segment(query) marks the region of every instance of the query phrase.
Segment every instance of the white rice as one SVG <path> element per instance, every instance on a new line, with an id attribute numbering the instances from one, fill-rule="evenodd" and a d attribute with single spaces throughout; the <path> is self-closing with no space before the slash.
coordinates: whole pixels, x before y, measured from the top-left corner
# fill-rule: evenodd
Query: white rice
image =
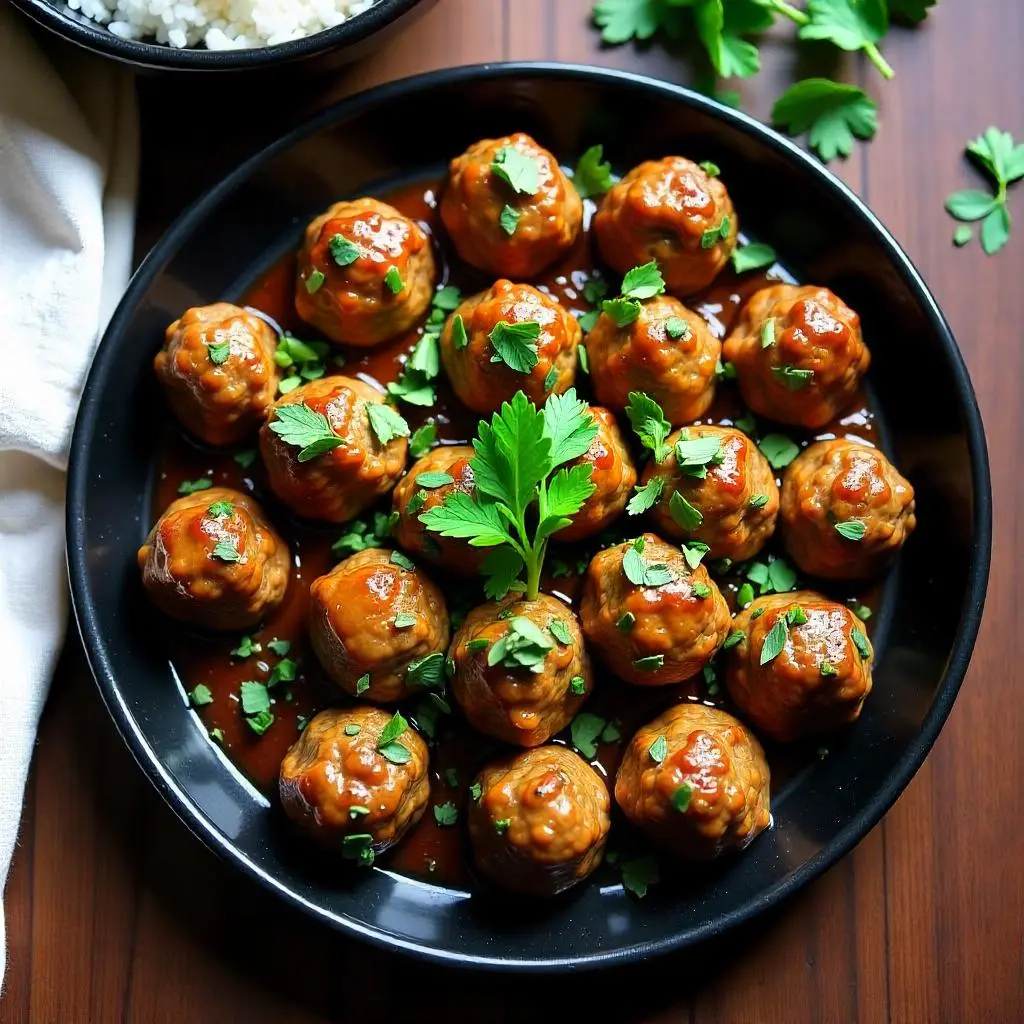
<path id="1" fill-rule="evenodd" d="M 339 24 L 373 6 L 376 0 L 66 0 L 69 7 L 108 27 L 112 33 L 124 39 L 151 40 L 177 48 L 203 45 L 210 50 L 228 50 L 268 46 L 305 37 Z"/>

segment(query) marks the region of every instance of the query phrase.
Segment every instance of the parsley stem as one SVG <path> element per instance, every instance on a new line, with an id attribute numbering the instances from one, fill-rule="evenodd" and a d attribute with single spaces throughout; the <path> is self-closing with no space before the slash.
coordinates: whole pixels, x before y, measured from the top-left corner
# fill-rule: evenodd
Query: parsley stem
<path id="1" fill-rule="evenodd" d="M 895 73 L 893 69 L 885 59 L 875 44 L 870 43 L 863 48 L 868 57 L 884 78 L 889 79 L 893 78 Z"/>
<path id="2" fill-rule="evenodd" d="M 763 5 L 770 7 L 799 25 L 803 26 L 808 24 L 810 20 L 806 14 L 783 0 L 768 0 L 768 3 Z"/>

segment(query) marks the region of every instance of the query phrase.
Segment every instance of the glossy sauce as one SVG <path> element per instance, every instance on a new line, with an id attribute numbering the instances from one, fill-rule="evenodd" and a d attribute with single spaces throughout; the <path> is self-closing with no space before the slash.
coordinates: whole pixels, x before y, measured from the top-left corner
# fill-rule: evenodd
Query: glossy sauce
<path id="1" fill-rule="evenodd" d="M 224 752 L 257 788 L 274 801 L 279 764 L 305 721 L 326 704 L 346 701 L 322 674 L 306 638 L 309 584 L 338 561 L 330 547 L 346 528 L 302 524 L 272 498 L 259 458 L 245 470 L 228 454 L 204 449 L 185 437 L 169 413 L 160 447 L 154 513 L 159 514 L 177 495 L 179 482 L 209 476 L 215 486 L 227 486 L 256 495 L 290 545 L 294 566 L 285 601 L 253 636 L 263 650 L 244 659 L 229 654 L 239 645 L 240 635 L 202 636 L 159 618 L 173 666 L 186 692 L 202 682 L 213 692 L 213 702 L 197 710 L 207 730 L 222 729 Z M 463 886 L 470 883 L 464 860 L 463 828 L 470 782 L 487 760 L 507 748 L 468 729 L 455 707 L 451 716 L 439 716 L 436 741 L 431 744 L 431 806 L 453 800 L 460 810 L 457 827 L 438 827 L 429 806 L 420 823 L 379 864 L 438 883 Z M 597 666 L 595 691 L 585 709 L 613 722 L 621 734 L 619 742 L 602 744 L 593 763 L 612 788 L 620 756 L 633 731 L 672 703 L 690 699 L 728 706 L 722 686 L 712 698 L 701 676 L 677 686 L 631 687 L 602 673 Z M 435 243 L 442 282 L 460 286 L 465 297 L 491 283 L 457 261 L 439 234 L 434 185 L 419 184 L 379 197 L 422 224 Z M 255 282 L 240 301 L 281 328 L 309 341 L 319 335 L 297 317 L 294 307 L 295 255 L 280 261 Z M 728 333 L 747 298 L 769 282 L 791 279 L 777 266 L 766 273 L 748 273 L 739 278 L 728 267 L 702 296 L 690 302 L 720 339 Z M 246 723 L 237 697 L 242 680 L 266 680 L 281 658 L 266 647 L 273 638 L 291 641 L 287 657 L 299 663 L 295 680 L 273 687 L 274 722 L 261 738 Z M 584 233 L 568 257 L 535 284 L 575 313 L 589 311 L 582 288 L 595 269 L 588 233 Z M 397 377 L 419 334 L 418 330 L 369 353 L 333 347 L 347 358 L 343 370 L 328 361 L 328 370 L 360 378 L 379 388 Z M 437 381 L 438 403 L 431 409 L 401 406 L 412 430 L 433 418 L 441 443 L 467 443 L 475 435 L 478 418 L 456 402 L 442 375 Z M 543 589 L 574 603 L 582 580 L 576 573 L 608 536 L 575 545 L 552 546 Z M 876 444 L 875 416 L 865 400 L 858 400 L 841 419 L 814 433 L 778 428 L 801 444 L 837 436 Z M 788 776 L 815 756 L 811 747 L 767 747 L 775 792 Z M 712 408 L 698 423 L 730 424 L 744 412 L 734 385 L 721 381 Z M 875 607 L 879 587 L 852 583 L 824 589 L 833 599 Z M 484 600 L 480 589 L 465 585 L 460 594 L 447 589 L 450 609 L 466 609 Z M 715 576 L 731 607 L 743 579 Z M 614 540 L 641 532 L 638 520 L 619 521 Z M 402 711 L 415 722 L 417 702 L 404 702 Z M 581 371 L 576 387 L 586 398 L 589 384 Z M 427 568 L 437 582 L 447 583 L 442 573 Z M 455 787 L 445 777 L 451 769 L 458 775 Z M 568 743 L 567 730 L 552 742 Z M 758 558 L 780 548 L 773 542 Z M 587 201 L 585 224 L 594 210 Z M 378 507 L 390 510 L 390 498 Z"/>

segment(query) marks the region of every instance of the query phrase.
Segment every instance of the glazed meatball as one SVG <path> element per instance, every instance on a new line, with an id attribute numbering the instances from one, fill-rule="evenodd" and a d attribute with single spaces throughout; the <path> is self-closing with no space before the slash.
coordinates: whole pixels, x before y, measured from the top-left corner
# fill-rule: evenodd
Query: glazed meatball
<path id="1" fill-rule="evenodd" d="M 541 745 L 571 721 L 591 690 L 591 667 L 578 623 L 570 609 L 553 597 L 542 594 L 532 601 L 512 594 L 497 602 L 489 602 L 471 611 L 454 636 L 448 655 L 455 665 L 451 691 L 471 726 L 485 734 L 526 748 Z"/>
<path id="2" fill-rule="evenodd" d="M 340 524 L 353 518 L 393 487 L 405 467 L 407 448 L 407 426 L 399 419 L 400 427 L 392 429 L 390 419 L 380 421 L 376 430 L 369 408 L 384 405 L 384 397 L 366 382 L 342 376 L 331 376 L 304 384 L 278 399 L 260 433 L 260 448 L 271 488 L 280 500 L 301 516 Z"/>
<path id="3" fill-rule="evenodd" d="M 279 795 L 284 812 L 302 831 L 326 847 L 340 851 L 343 857 L 367 865 L 377 855 L 398 842 L 421 817 L 429 799 L 428 754 L 426 744 L 400 717 L 372 707 L 358 706 L 324 710 L 313 718 L 282 760 L 279 778 Z"/>
<path id="4" fill-rule="evenodd" d="M 702 318 L 673 297 L 663 295 L 642 303 L 638 318 L 624 327 L 618 327 L 614 319 L 605 312 L 600 315 L 585 342 L 594 392 L 599 401 L 618 411 L 626 409 L 631 391 L 645 392 L 662 406 L 666 417 L 674 426 L 689 422 L 703 415 L 712 403 L 715 393 L 716 367 L 722 348 Z"/>
<path id="5" fill-rule="evenodd" d="M 758 730 L 777 740 L 788 741 L 828 731 L 856 720 L 871 688 L 872 649 L 859 619 L 847 608 L 807 590 L 758 598 L 734 620 L 734 629 L 740 638 L 727 652 L 725 677 L 727 688 L 740 713 Z"/>
<path id="6" fill-rule="evenodd" d="M 429 239 L 419 225 L 388 205 L 370 197 L 336 203 L 308 225 L 299 255 L 295 305 L 299 316 L 336 342 L 370 348 L 411 329 L 430 306 L 436 279 L 435 263 Z"/>
<path id="7" fill-rule="evenodd" d="M 644 831 L 656 845 L 677 857 L 689 860 L 709 860 L 729 850 L 741 850 L 770 824 L 769 792 L 770 772 L 760 742 L 736 719 L 720 709 L 686 702 L 675 705 L 641 729 L 633 736 L 618 770 L 615 787 L 615 799 L 629 820 Z"/>
<path id="8" fill-rule="evenodd" d="M 647 484 L 656 477 L 664 479 L 663 490 L 653 510 L 653 518 L 665 536 L 708 544 L 710 558 L 730 558 L 737 561 L 749 559 L 759 552 L 773 533 L 779 509 L 779 493 L 771 467 L 756 445 L 743 433 L 733 428 L 710 426 L 692 426 L 670 435 L 667 442 L 672 448 L 660 465 L 652 459 L 643 473 L 643 483 Z M 719 448 L 709 461 L 698 463 L 707 450 L 702 451 L 700 441 L 718 438 Z"/>
<path id="9" fill-rule="evenodd" d="M 607 409 L 591 406 L 589 411 L 598 427 L 598 432 L 587 451 L 566 466 L 570 469 L 576 465 L 591 465 L 591 481 L 596 489 L 572 518 L 572 524 L 557 531 L 555 537 L 560 541 L 578 541 L 599 533 L 613 523 L 623 512 L 637 478 L 631 455 L 614 417 Z"/>
<path id="10" fill-rule="evenodd" d="M 207 306 L 191 308 L 167 328 L 164 346 L 154 359 L 154 367 L 172 411 L 187 430 L 207 444 L 221 446 L 236 443 L 258 429 L 275 397 L 278 375 L 275 363 L 276 333 L 262 318 L 234 305 L 222 302 Z"/>
<path id="11" fill-rule="evenodd" d="M 644 162 L 633 169 L 606 193 L 592 224 L 602 258 L 622 275 L 633 267 L 657 259 L 669 291 L 679 295 L 692 295 L 709 285 L 726 264 L 737 242 L 738 221 L 725 185 L 691 161 L 680 157 L 667 157 L 661 160 Z"/>
<path id="12" fill-rule="evenodd" d="M 756 292 L 742 311 L 739 322 L 724 344 L 724 357 L 734 365 L 742 398 L 754 413 L 780 422 L 812 429 L 820 428 L 836 417 L 850 404 L 870 363 L 870 354 L 863 341 L 859 316 L 828 289 L 811 286 L 776 285 Z"/>
<path id="13" fill-rule="evenodd" d="M 465 153 L 451 161 L 448 181 L 440 203 L 440 216 L 462 260 L 496 277 L 532 278 L 569 250 L 579 235 L 582 222 L 582 204 L 577 192 L 559 166 L 554 156 L 523 133 L 494 140 L 483 140 L 474 144 Z"/>
<path id="14" fill-rule="evenodd" d="M 471 496 L 475 495 L 475 476 L 469 461 L 476 455 L 470 445 L 436 447 L 417 461 L 394 489 L 392 496 L 393 510 L 399 514 L 394 531 L 396 539 L 402 547 L 461 576 L 477 575 L 489 549 L 471 546 L 467 541 L 455 538 L 446 538 L 428 531 L 419 518 L 425 512 L 442 504 L 448 494 L 458 491 Z"/>
<path id="15" fill-rule="evenodd" d="M 329 677 L 345 692 L 383 703 L 401 700 L 417 689 L 415 675 L 409 671 L 430 655 L 446 653 L 450 636 L 448 616 L 444 598 L 433 582 L 401 554 L 396 562 L 391 551 L 377 548 L 360 551 L 339 563 L 330 572 L 313 581 L 310 590 L 309 628 L 312 646 Z"/>
<path id="16" fill-rule="evenodd" d="M 499 886 L 532 895 L 550 896 L 563 892 L 587 877 L 600 865 L 610 825 L 610 801 L 606 786 L 600 775 L 575 753 L 561 746 L 545 746 L 522 752 L 487 766 L 475 779 L 481 795 L 470 803 L 468 825 L 475 863 L 481 873 Z"/>
<path id="17" fill-rule="evenodd" d="M 289 579 L 290 557 L 288 548 L 253 497 L 228 488 L 216 487 L 175 499 L 160 517 L 137 554 L 144 587 L 157 607 L 166 614 L 185 623 L 217 630 L 234 630 L 252 627 L 276 608 L 283 600 Z"/>
<path id="18" fill-rule="evenodd" d="M 831 579 L 856 579 L 876 575 L 892 561 L 916 525 L 914 489 L 879 450 L 848 440 L 821 441 L 802 452 L 785 471 L 781 496 L 781 527 L 786 548 L 799 568 L 808 574 Z"/>
<path id="19" fill-rule="evenodd" d="M 575 318 L 552 298 L 529 285 L 499 280 L 488 290 L 466 299 L 446 322 L 440 341 L 441 360 L 450 383 L 458 398 L 471 410 L 478 413 L 492 413 L 521 390 L 539 407 L 550 393 L 564 393 L 574 383 L 581 332 Z M 530 325 L 536 336 L 523 342 L 510 342 L 507 329 L 510 325 Z"/>
<path id="20" fill-rule="evenodd" d="M 691 570 L 681 550 L 647 533 L 641 538 L 600 551 L 592 560 L 585 579 L 580 614 L 585 635 L 614 673 L 629 683 L 646 686 L 677 683 L 699 672 L 711 659 L 729 632 L 730 615 L 724 598 L 702 564 Z"/>

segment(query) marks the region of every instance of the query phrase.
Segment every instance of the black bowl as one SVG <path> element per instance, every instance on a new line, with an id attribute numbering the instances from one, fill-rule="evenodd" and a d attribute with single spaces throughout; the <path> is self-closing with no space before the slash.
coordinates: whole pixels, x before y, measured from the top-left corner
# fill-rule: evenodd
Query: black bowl
<path id="1" fill-rule="evenodd" d="M 13 4 L 42 26 L 69 41 L 95 53 L 145 70 L 206 72 L 229 71 L 261 71 L 313 65 L 320 71 L 365 55 L 407 24 L 413 15 L 437 0 L 379 0 L 374 6 L 339 25 L 306 38 L 261 48 L 210 52 L 204 48 L 176 48 L 150 41 L 125 40 L 113 34 L 104 26 L 71 9 L 61 0 L 12 0 Z"/>
<path id="2" fill-rule="evenodd" d="M 699 942 L 773 906 L 846 854 L 885 813 L 922 762 L 953 704 L 978 630 L 989 565 L 991 501 L 984 433 L 968 374 L 946 322 L 914 268 L 890 235 L 848 189 L 807 155 L 760 123 L 686 90 L 620 72 L 549 65 L 504 65 L 448 70 L 392 84 L 345 101 L 298 129 L 245 164 L 180 217 L 137 272 L 101 344 L 87 384 L 73 442 L 68 497 L 68 549 L 74 606 L 98 686 L 126 742 L 161 794 L 199 838 L 262 884 L 339 929 L 433 960 L 516 969 L 558 969 L 637 959 Z M 775 244 L 789 268 L 834 289 L 861 313 L 874 358 L 870 377 L 887 427 L 887 448 L 917 489 L 919 528 L 887 581 L 873 636 L 879 656 L 873 692 L 858 723 L 830 744 L 831 756 L 808 766 L 773 797 L 774 826 L 742 855 L 636 901 L 614 881 L 593 880 L 570 899 L 542 909 L 492 901 L 375 870 L 351 885 L 331 883 L 288 844 L 276 816 L 227 764 L 191 715 L 150 626 L 151 613 L 140 599 L 134 553 L 149 524 L 154 451 L 163 407 L 155 393 L 151 361 L 165 326 L 187 306 L 236 296 L 274 256 L 296 240 L 306 219 L 333 199 L 439 168 L 472 140 L 515 130 L 527 130 L 567 161 L 600 140 L 619 169 L 677 150 L 719 163 L 746 228 Z"/>

